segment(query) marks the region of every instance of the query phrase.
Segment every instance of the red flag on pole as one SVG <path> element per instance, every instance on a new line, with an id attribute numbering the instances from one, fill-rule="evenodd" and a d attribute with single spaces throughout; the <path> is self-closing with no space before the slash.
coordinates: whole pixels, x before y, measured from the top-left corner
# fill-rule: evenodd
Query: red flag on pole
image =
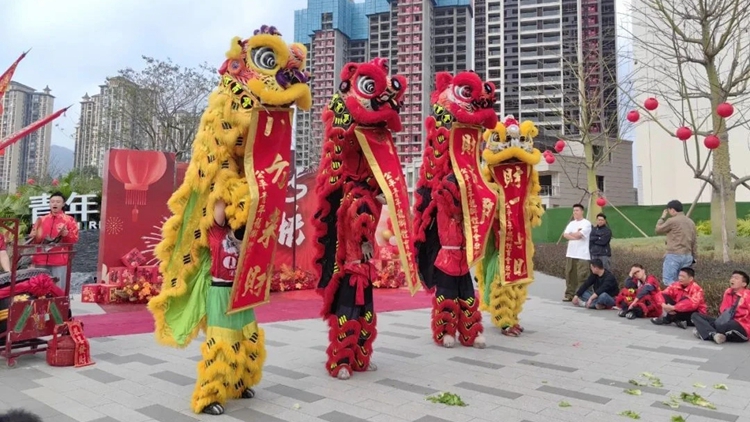
<path id="1" fill-rule="evenodd" d="M 16 68 L 20 62 L 27 54 L 30 50 L 21 54 L 19 58 L 0 76 L 0 114 L 3 110 L 2 103 L 2 99 L 5 93 L 9 86 Z"/>
<path id="2" fill-rule="evenodd" d="M 4 151 L 7 147 L 44 126 L 60 116 L 72 106 L 69 106 L 52 114 L 29 125 L 20 131 L 11 135 L 0 142 L 0 151 Z"/>

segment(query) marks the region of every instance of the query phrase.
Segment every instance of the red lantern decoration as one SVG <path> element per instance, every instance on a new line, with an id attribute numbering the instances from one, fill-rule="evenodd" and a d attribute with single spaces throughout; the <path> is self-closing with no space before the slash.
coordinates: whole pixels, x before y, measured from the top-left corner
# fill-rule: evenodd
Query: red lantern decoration
<path id="1" fill-rule="evenodd" d="M 555 157 L 551 153 L 545 156 L 545 161 L 549 164 L 553 164 L 555 161 Z"/>
<path id="2" fill-rule="evenodd" d="M 566 144 L 565 141 L 561 140 L 558 140 L 555 145 L 554 148 L 558 153 L 561 153 L 564 149 Z"/>
<path id="3" fill-rule="evenodd" d="M 720 145 L 720 140 L 717 136 L 713 135 L 709 135 L 704 139 L 704 143 L 705 147 L 711 150 L 718 148 Z"/>
<path id="4" fill-rule="evenodd" d="M 716 109 L 717 114 L 721 117 L 724 118 L 730 117 L 733 114 L 734 110 L 733 106 L 730 104 L 725 102 L 718 105 Z"/>
<path id="5" fill-rule="evenodd" d="M 640 113 L 636 110 L 632 110 L 626 115 L 627 120 L 633 123 L 637 122 L 640 118 Z"/>
<path id="6" fill-rule="evenodd" d="M 690 138 L 693 134 L 692 130 L 688 127 L 682 126 L 684 127 L 681 127 L 676 130 L 676 137 L 682 141 L 685 141 Z"/>
<path id="7" fill-rule="evenodd" d="M 645 100 L 644 104 L 644 108 L 650 111 L 652 111 L 659 107 L 658 106 L 659 104 L 657 99 L 656 98 L 650 97 Z"/>
<path id="8" fill-rule="evenodd" d="M 146 205 L 147 199 L 147 193 L 149 186 L 159 180 L 164 175 L 167 165 L 167 159 L 163 152 L 154 151 L 119 150 L 111 153 L 116 155 L 113 160 L 113 165 L 109 172 L 119 181 L 124 184 L 125 192 L 125 204 L 134 206 L 131 213 L 133 222 L 137 222 L 138 216 L 138 206 Z"/>
<path id="9" fill-rule="evenodd" d="M 601 197 L 598 197 L 596 200 L 596 204 L 600 207 L 604 207 L 606 204 L 606 202 L 605 198 Z"/>
<path id="10" fill-rule="evenodd" d="M 36 183 L 35 179 L 31 178 L 30 177 L 27 181 L 27 184 L 30 185 L 34 185 Z"/>
<path id="11" fill-rule="evenodd" d="M 58 179 L 53 179 L 51 183 L 53 187 L 54 185 L 56 188 L 59 184 L 59 183 Z"/>

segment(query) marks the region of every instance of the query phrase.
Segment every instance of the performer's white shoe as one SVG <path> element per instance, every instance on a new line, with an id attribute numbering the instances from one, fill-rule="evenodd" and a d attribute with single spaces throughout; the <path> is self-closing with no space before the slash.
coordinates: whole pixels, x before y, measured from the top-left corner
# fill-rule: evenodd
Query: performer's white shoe
<path id="1" fill-rule="evenodd" d="M 482 349 L 486 348 L 486 340 L 483 334 L 479 334 L 476 338 L 473 345 L 477 348 Z"/>
<path id="2" fill-rule="evenodd" d="M 455 344 L 455 337 L 454 337 L 450 335 L 444 335 L 443 340 L 442 342 L 444 347 L 448 348 L 452 348 Z"/>
<path id="3" fill-rule="evenodd" d="M 345 368 L 343 368 L 338 372 L 337 377 L 338 379 L 342 380 L 346 380 L 350 378 L 351 376 L 349 369 Z"/>
<path id="4" fill-rule="evenodd" d="M 367 371 L 377 371 L 378 367 L 376 364 L 371 361 L 368 366 Z"/>

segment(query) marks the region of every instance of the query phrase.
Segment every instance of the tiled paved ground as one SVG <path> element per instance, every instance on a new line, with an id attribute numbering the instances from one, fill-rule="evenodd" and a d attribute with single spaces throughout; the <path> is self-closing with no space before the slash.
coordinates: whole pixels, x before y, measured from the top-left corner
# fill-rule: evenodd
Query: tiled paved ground
<path id="1" fill-rule="evenodd" d="M 656 327 L 645 321 L 627 321 L 616 317 L 613 311 L 585 311 L 560 303 L 563 281 L 539 275 L 522 317 L 528 332 L 521 338 L 506 338 L 488 326 L 488 349 L 438 348 L 429 339 L 429 310 L 381 313 L 375 358 L 380 370 L 356 375 L 349 381 L 332 380 L 323 370 L 326 330 L 322 320 L 311 320 L 266 324 L 268 361 L 255 399 L 229 402 L 226 416 L 214 417 L 192 414 L 187 408 L 199 355 L 197 342 L 184 351 L 156 346 L 150 334 L 91 340 L 97 365 L 81 369 L 48 367 L 40 357 L 22 358 L 16 368 L 8 369 L 0 362 L 0 408 L 23 407 L 40 414 L 49 422 L 139 422 L 238 421 L 313 421 L 346 422 L 375 421 L 443 422 L 492 421 L 515 422 L 595 421 L 628 420 L 617 414 L 628 409 L 639 413 L 642 421 L 670 421 L 673 415 L 681 415 L 688 421 L 750 421 L 750 347 L 746 345 L 718 345 L 697 341 L 689 332 L 673 327 Z M 716 405 L 717 410 L 706 410 L 685 403 L 673 410 L 660 403 L 682 392 L 697 392 Z M 660 378 L 664 387 L 640 387 L 642 396 L 625 395 L 629 379 L 637 379 L 644 370 Z M 425 401 L 425 396 L 446 390 L 460 395 L 468 407 L 450 407 Z M 728 391 L 712 389 L 715 383 L 727 384 Z M 703 383 L 706 388 L 695 388 L 694 383 Z M 559 407 L 563 400 L 571 407 Z"/>

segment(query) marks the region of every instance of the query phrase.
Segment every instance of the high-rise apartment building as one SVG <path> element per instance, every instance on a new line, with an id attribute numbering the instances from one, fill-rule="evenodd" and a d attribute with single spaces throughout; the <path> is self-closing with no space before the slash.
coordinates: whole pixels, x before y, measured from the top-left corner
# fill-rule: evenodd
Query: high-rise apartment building
<path id="1" fill-rule="evenodd" d="M 308 112 L 298 111 L 296 123 L 296 164 L 303 167 L 316 166 L 320 159 L 323 136 L 322 111 L 340 84 L 339 72 L 346 62 L 363 62 L 379 57 L 388 59 L 392 73 L 397 73 L 407 77 L 408 84 L 401 113 L 404 130 L 394 136 L 410 189 L 415 183 L 424 142 L 423 121 L 431 110 L 429 97 L 434 87 L 434 74 L 439 71 L 458 72 L 473 68 L 471 49 L 473 34 L 473 9 L 471 0 L 366 0 L 359 2 L 348 0 L 308 0 L 308 8 L 295 11 L 295 41 L 308 45 L 308 65 L 312 75 L 313 108 Z"/>
<path id="2" fill-rule="evenodd" d="M 26 184 L 28 179 L 35 179 L 46 177 L 48 172 L 52 125 L 51 123 L 28 135 L 13 145 L 5 149 L 3 156 L 0 156 L 0 190 L 7 192 L 14 192 L 18 186 Z M 55 97 L 50 94 L 51 90 L 47 87 L 40 92 L 28 86 L 12 81 L 3 99 L 3 112 L 0 116 L 0 140 L 53 113 Z"/>
<path id="3" fill-rule="evenodd" d="M 501 117 L 511 114 L 520 120 L 533 120 L 540 130 L 539 143 L 550 145 L 559 138 L 576 139 L 585 128 L 604 144 L 604 139 L 615 140 L 619 138 L 616 19 L 615 0 L 474 0 L 475 14 L 475 71 L 495 84 L 497 91 L 496 111 Z M 582 199 L 577 186 L 586 186 L 585 171 L 572 168 L 582 166 L 580 144 L 571 143 L 571 148 L 565 150 L 565 165 L 570 168 L 566 175 L 561 160 L 552 165 L 540 164 L 540 179 L 545 205 L 552 207 L 562 205 L 569 206 Z M 622 139 L 621 144 L 608 155 L 608 161 L 597 170 L 597 183 L 616 205 L 635 202 L 632 180 L 632 144 Z M 605 145 L 594 145 L 596 159 L 605 152 Z"/>
<path id="4" fill-rule="evenodd" d="M 153 92 L 140 88 L 128 79 L 119 76 L 108 78 L 100 88 L 99 93 L 91 96 L 87 94 L 82 98 L 80 119 L 76 129 L 76 139 L 74 161 L 74 168 L 96 167 L 101 173 L 106 152 L 113 148 L 140 149 L 179 152 L 178 159 L 185 160 L 191 155 L 189 148 L 199 123 L 201 111 L 177 111 L 164 113 L 164 119 L 160 119 L 152 103 L 155 99 Z M 162 120 L 166 120 L 167 114 L 169 118 L 168 129 Z M 174 151 L 184 147 L 187 151 Z"/>

